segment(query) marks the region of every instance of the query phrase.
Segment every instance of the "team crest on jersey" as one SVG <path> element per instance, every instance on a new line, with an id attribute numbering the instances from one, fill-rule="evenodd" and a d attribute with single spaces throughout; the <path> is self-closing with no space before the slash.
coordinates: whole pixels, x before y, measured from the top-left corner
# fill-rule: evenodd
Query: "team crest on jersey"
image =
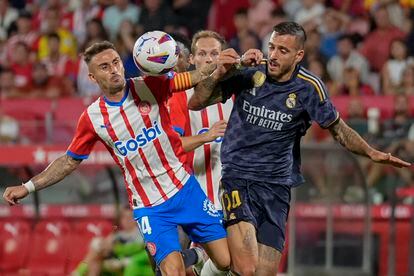
<path id="1" fill-rule="evenodd" d="M 156 249 L 157 251 L 155 243 L 151 242 L 147 242 L 146 246 L 148 251 L 151 255 L 152 256 L 154 256 L 156 253 Z"/>
<path id="2" fill-rule="evenodd" d="M 254 86 L 255 87 L 261 87 L 264 83 L 266 79 L 266 75 L 262 72 L 261 71 L 257 71 L 253 74 L 252 78 Z"/>
<path id="3" fill-rule="evenodd" d="M 219 217 L 220 215 L 220 214 L 216 209 L 214 205 L 209 199 L 205 199 L 203 203 L 203 211 L 207 212 L 210 216 L 215 217 Z"/>
<path id="4" fill-rule="evenodd" d="M 139 112 L 143 115 L 146 115 L 150 113 L 151 109 L 151 104 L 147 101 L 141 101 L 138 105 Z"/>
<path id="5" fill-rule="evenodd" d="M 291 93 L 288 96 L 287 100 L 286 98 L 286 106 L 289 108 L 294 108 L 296 105 L 296 95 L 295 93 Z"/>

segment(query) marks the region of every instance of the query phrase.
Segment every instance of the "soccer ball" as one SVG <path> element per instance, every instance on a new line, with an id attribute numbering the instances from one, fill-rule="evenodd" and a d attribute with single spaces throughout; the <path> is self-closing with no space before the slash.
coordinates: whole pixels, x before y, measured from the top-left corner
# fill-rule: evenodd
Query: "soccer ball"
<path id="1" fill-rule="evenodd" d="M 152 31 L 145 33 L 136 40 L 133 50 L 133 56 L 136 66 L 144 73 L 148 75 L 161 75 L 171 71 L 177 63 L 179 54 L 179 48 L 173 38 L 167 33 L 160 31 Z"/>

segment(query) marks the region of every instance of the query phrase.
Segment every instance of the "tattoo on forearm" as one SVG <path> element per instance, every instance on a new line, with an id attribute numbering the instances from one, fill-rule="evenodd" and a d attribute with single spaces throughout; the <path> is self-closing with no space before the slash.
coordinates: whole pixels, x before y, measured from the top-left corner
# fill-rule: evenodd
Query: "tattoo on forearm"
<path id="1" fill-rule="evenodd" d="M 256 238 L 254 233 L 253 230 L 249 229 L 245 232 L 243 239 L 242 244 L 243 242 L 243 247 L 249 252 L 253 251 L 251 250 L 256 250 L 255 247 L 256 242 Z"/>
<path id="2" fill-rule="evenodd" d="M 355 131 L 351 128 L 340 118 L 339 122 L 334 125 L 329 129 L 331 133 L 335 140 L 336 140 L 343 146 L 352 152 L 359 155 L 368 156 L 368 153 L 371 148 L 363 138 Z"/>
<path id="3" fill-rule="evenodd" d="M 81 161 L 82 160 L 76 160 L 67 155 L 64 155 L 55 160 L 43 171 L 39 174 L 32 178 L 32 180 L 35 186 L 36 190 L 39 190 L 54 184 L 58 182 L 68 175 L 77 168 Z"/>

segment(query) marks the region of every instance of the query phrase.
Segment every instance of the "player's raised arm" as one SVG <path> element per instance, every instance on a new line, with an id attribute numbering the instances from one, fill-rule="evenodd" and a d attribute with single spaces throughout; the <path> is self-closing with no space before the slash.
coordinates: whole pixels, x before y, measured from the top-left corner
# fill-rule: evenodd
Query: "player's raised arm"
<path id="1" fill-rule="evenodd" d="M 193 110 L 199 110 L 209 105 L 219 102 L 222 98 L 220 86 L 218 84 L 219 82 L 235 65 L 240 63 L 240 58 L 233 48 L 229 48 L 221 52 L 217 60 L 217 66 L 213 73 L 195 86 L 195 92 L 188 102 L 188 107 Z"/>
<path id="2" fill-rule="evenodd" d="M 193 87 L 203 80 L 205 79 L 215 70 L 216 66 L 215 64 L 211 64 L 199 70 L 198 69 L 186 72 L 177 73 L 174 75 L 172 92 L 178 92 L 183 91 L 189 89 Z"/>
<path id="3" fill-rule="evenodd" d="M 339 143 L 350 151 L 356 154 L 368 157 L 375 162 L 393 165 L 393 166 L 401 168 L 410 166 L 411 164 L 398 158 L 391 155 L 391 153 L 385 153 L 377 150 L 371 147 L 356 131 L 351 128 L 341 119 L 339 119 L 338 122 L 329 127 L 329 131 L 330 131 L 334 139 L 338 141 Z"/>
<path id="4" fill-rule="evenodd" d="M 65 154 L 55 160 L 43 171 L 39 174 L 34 177 L 29 181 L 21 185 L 9 187 L 4 191 L 3 198 L 11 205 L 16 205 L 20 199 L 26 197 L 30 193 L 39 190 L 57 183 L 76 169 L 81 162 L 82 161 L 73 158 Z"/>

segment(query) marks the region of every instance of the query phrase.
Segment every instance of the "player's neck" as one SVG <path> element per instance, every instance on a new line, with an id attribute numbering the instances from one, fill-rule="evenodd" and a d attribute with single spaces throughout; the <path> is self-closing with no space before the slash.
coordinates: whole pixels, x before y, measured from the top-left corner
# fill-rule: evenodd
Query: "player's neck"
<path id="1" fill-rule="evenodd" d="M 297 67 L 293 67 L 289 72 L 287 72 L 283 75 L 278 78 L 276 78 L 274 79 L 278 82 L 284 82 L 288 81 L 292 78 L 292 74 L 293 75 L 296 68 Z"/>
<path id="2" fill-rule="evenodd" d="M 107 91 L 103 91 L 103 93 L 106 99 L 112 102 L 120 102 L 122 99 L 125 93 L 125 86 L 124 88 L 115 92 Z"/>

